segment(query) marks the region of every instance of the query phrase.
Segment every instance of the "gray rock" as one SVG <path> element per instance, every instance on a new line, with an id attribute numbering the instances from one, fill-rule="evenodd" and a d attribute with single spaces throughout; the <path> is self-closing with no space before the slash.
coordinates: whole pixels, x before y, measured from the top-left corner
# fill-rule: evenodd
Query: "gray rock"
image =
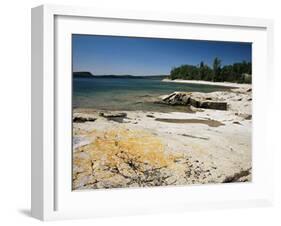
<path id="1" fill-rule="evenodd" d="M 122 117 L 125 118 L 123 117 L 127 117 L 127 114 L 122 112 L 118 113 L 105 112 L 101 112 L 99 115 L 106 118 Z"/>
<path id="2" fill-rule="evenodd" d="M 86 145 L 90 143 L 90 140 L 88 138 L 81 136 L 73 136 L 73 148 L 74 150 L 79 147 Z"/>
<path id="3" fill-rule="evenodd" d="M 170 105 L 188 105 L 190 101 L 190 96 L 186 93 L 175 92 L 171 94 L 166 97 L 165 97 L 162 99 L 163 103 L 168 103 Z"/>
<path id="4" fill-rule="evenodd" d="M 208 101 L 204 102 L 201 102 L 199 106 L 201 108 L 211 109 L 222 110 L 227 110 L 227 103 L 225 102 L 215 102 Z"/>
<path id="5" fill-rule="evenodd" d="M 109 120 L 111 120 L 119 123 L 123 123 L 125 118 L 127 118 L 127 113 L 119 112 L 120 113 L 105 112 L 101 112 L 99 115 Z"/>
<path id="6" fill-rule="evenodd" d="M 156 103 L 160 103 L 172 105 L 185 105 L 192 106 L 196 108 L 214 109 L 219 110 L 227 110 L 227 102 L 223 101 L 215 100 L 206 93 L 195 93 L 179 92 L 176 92 L 164 97 L 161 101 Z"/>
<path id="7" fill-rule="evenodd" d="M 243 118 L 246 120 L 251 120 L 252 119 L 252 115 L 247 115 Z"/>
<path id="8" fill-rule="evenodd" d="M 74 116 L 73 118 L 73 122 L 78 123 L 83 123 L 89 121 L 93 122 L 94 121 L 97 119 L 89 116 L 85 116 L 79 115 L 78 116 Z"/>
<path id="9" fill-rule="evenodd" d="M 224 178 L 223 183 L 240 182 L 246 182 L 251 181 L 251 168 L 247 168 L 249 169 L 241 169 L 241 170 L 237 172 L 232 175 L 229 175 Z"/>

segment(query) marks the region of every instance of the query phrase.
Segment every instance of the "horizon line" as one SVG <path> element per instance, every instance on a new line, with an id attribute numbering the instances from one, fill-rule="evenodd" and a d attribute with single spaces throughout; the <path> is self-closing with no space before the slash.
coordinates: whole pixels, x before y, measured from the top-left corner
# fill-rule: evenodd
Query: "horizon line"
<path id="1" fill-rule="evenodd" d="M 144 75 L 128 74 L 94 74 L 90 71 L 86 71 L 86 70 L 84 71 L 74 71 L 71 73 L 80 73 L 84 72 L 85 73 L 89 73 L 93 76 L 134 76 L 138 77 L 149 76 L 169 76 L 169 74 L 150 74 Z"/>
<path id="2" fill-rule="evenodd" d="M 155 74 L 138 75 L 136 74 L 94 74 L 92 71 L 88 70 L 90 71 L 84 70 L 80 70 L 82 71 L 72 71 L 72 73 L 83 72 L 91 73 L 92 76 L 108 76 L 112 75 L 119 76 L 142 76 L 140 77 L 145 76 L 169 76 L 170 74 L 171 73 L 167 74 L 161 74 L 163 73 Z M 171 67 L 174 68 L 179 67 L 185 65 L 196 66 L 196 67 L 200 65 L 201 62 L 202 62 L 206 65 L 208 65 L 207 66 L 212 68 L 211 65 L 207 64 L 205 64 L 204 61 L 201 61 L 199 64 L 180 64 L 182 65 Z M 227 64 L 223 65 L 223 64 L 221 65 L 222 67 L 230 65 L 233 65 L 237 63 L 244 63 L 242 62 L 251 63 L 252 65 L 252 61 L 241 60 L 243 61 L 238 61 L 231 64 Z"/>

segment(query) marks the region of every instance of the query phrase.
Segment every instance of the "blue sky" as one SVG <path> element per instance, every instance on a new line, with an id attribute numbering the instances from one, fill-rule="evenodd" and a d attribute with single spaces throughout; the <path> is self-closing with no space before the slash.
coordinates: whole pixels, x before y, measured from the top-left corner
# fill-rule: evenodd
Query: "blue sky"
<path id="1" fill-rule="evenodd" d="M 240 62 L 244 60 L 251 62 L 252 54 L 252 50 L 251 43 L 226 42 L 191 40 L 168 39 L 148 38 L 138 38 L 110 36 L 86 35 L 72 35 L 73 66 L 73 71 L 89 71 L 96 75 L 112 74 L 149 75 L 169 74 L 172 67 L 178 66 L 184 64 L 198 65 L 202 60 L 205 64 L 212 65 L 213 58 L 218 57 L 222 60 L 222 65 L 231 64 L 235 62 Z"/>

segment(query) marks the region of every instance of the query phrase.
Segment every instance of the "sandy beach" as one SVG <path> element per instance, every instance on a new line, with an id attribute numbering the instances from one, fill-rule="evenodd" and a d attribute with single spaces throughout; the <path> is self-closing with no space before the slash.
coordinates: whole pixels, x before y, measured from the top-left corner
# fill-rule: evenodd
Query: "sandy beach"
<path id="1" fill-rule="evenodd" d="M 163 79 L 162 82 L 182 83 L 191 84 L 209 85 L 220 86 L 224 87 L 237 88 L 250 88 L 251 86 L 251 84 L 242 84 L 226 82 L 214 82 L 210 81 L 194 80 L 187 80 L 177 79 L 173 80 L 166 78 L 167 79 Z"/>
<path id="2" fill-rule="evenodd" d="M 158 97 L 161 102 L 156 104 L 187 104 L 182 97 L 188 97 L 191 111 L 183 112 L 171 112 L 167 113 L 146 111 L 103 111 L 96 109 L 74 109 L 73 116 L 73 189 L 136 187 L 216 183 L 241 182 L 251 181 L 251 138 L 252 116 L 251 108 L 252 98 L 251 85 L 226 83 L 220 84 L 215 85 L 224 85 L 235 88 L 228 91 L 221 91 L 204 94 L 198 93 L 176 93 Z M 226 103 L 227 110 L 211 109 L 213 102 Z M 172 81 L 165 80 L 165 82 L 190 82 L 181 80 Z M 200 84 L 208 83 L 200 81 Z M 194 105 L 194 97 L 197 98 Z"/>

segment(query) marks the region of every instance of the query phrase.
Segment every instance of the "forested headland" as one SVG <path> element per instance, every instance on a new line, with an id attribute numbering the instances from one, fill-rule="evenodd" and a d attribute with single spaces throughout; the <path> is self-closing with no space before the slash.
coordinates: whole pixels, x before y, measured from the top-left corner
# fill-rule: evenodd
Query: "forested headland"
<path id="1" fill-rule="evenodd" d="M 220 59 L 216 57 L 213 62 L 211 67 L 205 64 L 202 60 L 199 65 L 193 65 L 185 64 L 178 67 L 173 67 L 168 78 L 172 80 L 178 79 L 191 80 L 200 80 L 218 82 L 224 82 L 247 83 L 252 83 L 252 63 L 244 61 L 231 64 L 222 66 Z"/>

